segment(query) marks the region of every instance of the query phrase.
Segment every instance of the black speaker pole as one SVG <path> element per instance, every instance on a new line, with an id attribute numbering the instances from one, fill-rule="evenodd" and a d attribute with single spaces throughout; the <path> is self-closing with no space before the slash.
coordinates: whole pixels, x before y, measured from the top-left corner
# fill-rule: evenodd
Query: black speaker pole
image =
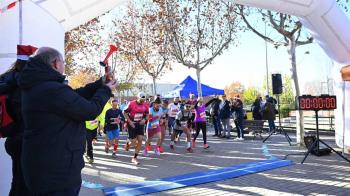
<path id="1" fill-rule="evenodd" d="M 319 129 L 318 114 L 318 110 L 315 110 L 316 122 L 316 139 L 313 143 L 308 149 L 307 154 L 306 152 L 305 156 L 302 161 L 301 163 L 302 165 L 310 153 L 314 148 L 316 145 L 315 153 L 318 154 L 320 153 L 319 142 L 320 142 L 326 146 L 329 149 L 337 154 L 342 158 L 348 162 L 350 163 L 350 160 L 348 159 L 340 153 L 335 150 L 320 139 L 319 138 Z"/>

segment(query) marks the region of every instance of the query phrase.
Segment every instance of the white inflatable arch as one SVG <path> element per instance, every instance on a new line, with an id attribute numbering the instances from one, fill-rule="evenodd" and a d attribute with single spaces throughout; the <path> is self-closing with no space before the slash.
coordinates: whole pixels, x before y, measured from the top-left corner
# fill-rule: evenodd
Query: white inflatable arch
<path id="1" fill-rule="evenodd" d="M 119 4 L 125 2 L 121 0 L 21 0 L 0 0 L 0 73 L 4 72 L 15 60 L 16 56 L 16 44 L 30 44 L 38 47 L 45 46 L 51 46 L 64 53 L 64 33 L 112 9 Z M 342 66 L 350 64 L 350 21 L 338 6 L 334 0 L 271 0 L 267 1 L 257 0 L 236 0 L 237 3 L 254 7 L 258 7 L 285 13 L 299 17 L 304 26 L 308 28 L 315 40 L 333 60 L 340 64 L 334 67 L 335 86 L 338 103 L 338 108 L 335 115 L 336 119 L 336 142 L 339 146 L 343 145 L 342 141 L 344 127 L 345 129 L 345 146 L 350 148 L 350 103 L 347 102 L 343 103 L 342 83 L 339 70 Z M 7 195 L 9 190 L 11 178 L 11 166 L 9 158 L 4 151 L 3 146 L 4 139 L 0 139 L 0 161 L 2 169 L 0 175 L 0 195 Z M 350 86 L 345 83 L 345 100 L 350 100 Z M 345 111 L 342 108 L 344 105 Z"/>

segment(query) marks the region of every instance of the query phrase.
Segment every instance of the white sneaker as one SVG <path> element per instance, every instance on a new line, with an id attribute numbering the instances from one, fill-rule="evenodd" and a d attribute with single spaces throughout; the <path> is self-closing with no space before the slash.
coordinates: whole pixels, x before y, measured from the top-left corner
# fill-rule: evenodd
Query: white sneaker
<path id="1" fill-rule="evenodd" d="M 240 141 L 243 141 L 244 139 L 245 138 L 241 137 L 237 139 Z"/>
<path id="2" fill-rule="evenodd" d="M 240 140 L 239 136 L 238 138 L 237 136 L 236 138 L 232 140 L 236 141 Z"/>

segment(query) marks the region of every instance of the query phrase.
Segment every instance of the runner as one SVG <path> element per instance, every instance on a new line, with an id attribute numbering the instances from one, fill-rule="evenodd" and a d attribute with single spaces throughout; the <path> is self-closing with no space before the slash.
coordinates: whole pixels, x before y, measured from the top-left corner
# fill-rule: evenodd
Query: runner
<path id="1" fill-rule="evenodd" d="M 192 122 L 192 126 L 191 124 L 192 131 L 191 136 L 194 137 L 195 133 L 195 124 L 194 119 L 196 112 L 195 106 L 197 102 L 197 100 L 195 98 L 195 94 L 191 93 L 189 95 L 189 102 L 191 105 L 192 119 L 193 117 Z"/>
<path id="2" fill-rule="evenodd" d="M 166 128 L 168 123 L 168 117 L 169 119 L 168 112 L 168 104 L 169 104 L 168 100 L 165 99 L 161 102 L 163 103 L 162 105 L 162 109 L 164 114 L 162 118 L 162 123 L 160 123 L 161 131 L 161 141 L 159 146 L 161 154 L 162 153 L 164 152 L 163 145 L 162 145 L 164 141 L 166 132 Z"/>
<path id="3" fill-rule="evenodd" d="M 152 102 L 152 106 L 149 110 L 148 120 L 149 119 L 147 126 L 147 139 L 145 143 L 144 156 L 147 156 L 148 154 L 148 146 L 152 145 L 151 144 L 152 138 L 155 136 L 153 135 L 157 135 L 158 139 L 157 144 L 154 148 L 154 151 L 156 155 L 160 155 L 161 134 L 160 122 L 161 124 L 163 120 L 162 118 L 164 114 L 162 109 L 161 106 L 161 101 L 159 97 L 158 97 Z"/>
<path id="4" fill-rule="evenodd" d="M 169 115 L 168 121 L 169 135 L 173 135 L 172 134 L 173 131 L 172 131 L 174 124 L 177 113 L 180 111 L 180 99 L 179 97 L 175 97 L 174 100 L 174 102 L 169 104 L 168 109 L 168 117 Z"/>
<path id="5" fill-rule="evenodd" d="M 195 148 L 196 144 L 196 138 L 198 137 L 200 130 L 202 130 L 204 145 L 204 149 L 208 149 L 209 147 L 208 143 L 207 145 L 206 124 L 206 112 L 205 114 L 206 105 L 203 104 L 203 98 L 199 97 L 197 100 L 197 102 L 194 107 L 195 109 L 195 120 L 194 118 L 196 132 L 192 141 L 192 147 Z"/>
<path id="6" fill-rule="evenodd" d="M 174 149 L 174 143 L 175 137 L 178 133 L 183 132 L 186 134 L 187 140 L 187 146 L 186 148 L 188 152 L 193 152 L 193 150 L 191 147 L 191 122 L 192 124 L 191 117 L 192 119 L 191 107 L 190 102 L 187 101 L 185 104 L 184 110 L 177 113 L 173 132 L 171 138 L 170 148 L 173 149 Z"/>
<path id="7" fill-rule="evenodd" d="M 134 157 L 132 158 L 131 162 L 137 165 L 139 164 L 139 160 L 137 158 L 138 154 L 141 149 L 141 147 L 144 135 L 144 127 L 146 123 L 148 117 L 147 116 L 149 110 L 148 105 L 144 103 L 146 98 L 145 94 L 141 92 L 138 95 L 138 99 L 130 102 L 126 108 L 123 113 L 126 121 L 128 123 L 127 127 L 128 131 L 129 139 L 126 143 L 125 148 L 126 151 L 130 150 L 129 149 L 130 145 L 136 145 Z"/>
<path id="8" fill-rule="evenodd" d="M 118 102 L 115 98 L 112 102 L 112 108 L 108 110 L 107 111 L 105 117 L 105 123 L 106 123 L 105 127 L 107 138 L 107 142 L 105 148 L 105 152 L 107 153 L 109 152 L 109 148 L 113 145 L 113 150 L 112 157 L 117 157 L 116 152 L 117 154 L 118 143 L 119 139 L 120 131 L 121 130 L 120 125 L 122 117 L 122 112 L 119 108 Z"/>
<path id="9" fill-rule="evenodd" d="M 86 121 L 86 124 L 85 122 L 87 132 L 86 133 L 86 158 L 90 164 L 94 163 L 93 154 L 93 145 L 96 143 L 97 139 L 97 134 L 98 130 L 101 126 L 102 130 L 105 122 L 105 114 L 107 110 L 111 107 L 112 107 L 109 100 L 104 107 L 104 108 L 101 114 L 94 120 L 90 121 Z M 106 143 L 107 141 L 107 137 L 105 141 Z"/>

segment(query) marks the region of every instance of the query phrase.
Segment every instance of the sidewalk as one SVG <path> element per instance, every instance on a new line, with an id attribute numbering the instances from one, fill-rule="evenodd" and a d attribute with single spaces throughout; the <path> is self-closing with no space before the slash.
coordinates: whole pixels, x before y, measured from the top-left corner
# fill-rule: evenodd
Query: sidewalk
<path id="1" fill-rule="evenodd" d="M 103 148 L 103 143 L 99 142 L 95 148 L 95 162 L 93 165 L 87 164 L 83 171 L 83 180 L 90 182 L 101 184 L 105 187 L 111 187 L 117 183 L 121 184 L 155 179 L 211 169 L 221 168 L 266 159 L 266 153 L 263 153 L 264 144 L 258 139 L 254 140 L 248 136 L 246 141 L 233 141 L 233 139 L 223 139 L 211 136 L 214 132 L 209 132 L 208 136 L 210 148 L 208 151 L 203 150 L 200 136 L 194 153 L 185 153 L 185 147 L 184 136 L 174 152 L 168 148 L 169 140 L 165 141 L 165 153 L 158 158 L 152 151 L 148 157 L 143 157 L 142 152 L 140 156 L 141 165 L 137 166 L 132 165 L 130 161 L 133 151 L 125 152 L 123 148 L 125 143 L 125 134 L 122 138 L 119 147 L 118 158 L 113 160 L 110 154 L 106 155 Z M 295 165 L 290 166 L 222 181 L 166 191 L 157 193 L 152 195 L 239 195 L 316 195 L 320 194 L 331 195 L 350 195 L 350 163 L 346 162 L 333 152 L 330 156 L 317 157 L 310 154 L 304 164 L 299 164 L 304 156 L 291 156 L 287 158 L 296 162 Z M 266 143 L 269 153 L 279 158 L 283 158 L 287 154 L 306 151 L 296 146 L 289 146 L 283 135 L 273 135 Z M 103 195 L 101 190 L 97 189 L 91 189 L 82 187 L 80 195 Z M 334 136 L 321 136 L 330 146 L 334 146 Z M 295 135 L 290 135 L 294 142 L 295 140 Z M 347 154 L 346 158 L 350 158 Z"/>

